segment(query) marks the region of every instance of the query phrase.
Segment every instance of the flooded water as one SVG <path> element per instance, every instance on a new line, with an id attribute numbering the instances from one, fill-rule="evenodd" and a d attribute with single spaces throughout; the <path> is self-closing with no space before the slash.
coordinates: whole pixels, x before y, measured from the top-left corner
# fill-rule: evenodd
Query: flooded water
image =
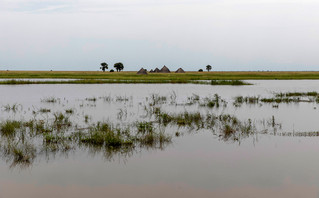
<path id="1" fill-rule="evenodd" d="M 319 138 L 317 134 L 319 130 L 319 105 L 316 101 L 308 102 L 270 103 L 259 102 L 256 104 L 246 103 L 235 105 L 235 96 L 270 98 L 276 93 L 297 92 L 319 92 L 319 81 L 304 80 L 272 81 L 247 81 L 255 85 L 247 86 L 219 86 L 183 84 L 133 84 L 65 85 L 10 85 L 0 86 L 0 121 L 14 120 L 29 121 L 30 119 L 42 121 L 46 123 L 54 119 L 58 113 L 72 110 L 68 117 L 73 126 L 65 132 L 69 134 L 75 130 L 85 129 L 99 122 L 108 122 L 117 127 L 128 128 L 133 131 L 137 122 L 153 122 L 155 131 L 160 131 L 171 136 L 171 141 L 165 144 L 144 145 L 138 144 L 128 150 L 114 150 L 97 148 L 80 144 L 70 143 L 72 148 L 64 151 L 45 150 L 43 141 L 38 137 L 34 139 L 29 138 L 31 143 L 35 145 L 36 155 L 32 161 L 26 165 L 15 165 L 13 157 L 2 147 L 0 166 L 0 198 L 23 197 L 31 198 L 44 197 L 151 197 L 283 197 L 319 197 L 319 154 Z M 164 112 L 170 115 L 186 112 L 197 112 L 204 116 L 215 114 L 217 124 L 213 126 L 204 123 L 205 127 L 179 125 L 170 123 L 166 126 L 159 124 L 151 112 L 153 107 L 159 108 Z M 230 115 L 236 117 L 241 124 L 237 129 L 250 125 L 255 131 L 244 134 L 226 136 L 223 131 L 224 127 L 217 117 L 222 115 Z M 204 105 L 205 101 L 212 101 L 216 93 L 222 101 L 219 107 Z M 1 145 L 7 145 L 3 134 Z M 19 136 L 12 142 L 18 144 Z"/>

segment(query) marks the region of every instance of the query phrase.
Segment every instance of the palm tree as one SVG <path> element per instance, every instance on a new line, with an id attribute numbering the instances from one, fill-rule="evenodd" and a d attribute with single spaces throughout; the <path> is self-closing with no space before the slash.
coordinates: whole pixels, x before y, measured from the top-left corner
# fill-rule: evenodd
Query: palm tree
<path id="1" fill-rule="evenodd" d="M 101 64 L 100 70 L 101 68 L 104 73 L 107 68 L 108 70 L 108 64 L 104 62 L 102 63 Z"/>
<path id="2" fill-rule="evenodd" d="M 207 65 L 206 68 L 207 71 L 209 72 L 212 68 L 212 66 L 211 65 Z"/>

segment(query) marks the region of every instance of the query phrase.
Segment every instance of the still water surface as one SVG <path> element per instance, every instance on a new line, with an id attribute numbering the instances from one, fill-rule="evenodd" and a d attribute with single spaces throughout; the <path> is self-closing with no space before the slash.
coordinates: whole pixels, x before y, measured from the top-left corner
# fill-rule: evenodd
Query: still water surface
<path id="1" fill-rule="evenodd" d="M 0 198 L 15 197 L 143 197 L 319 197 L 319 137 L 314 136 L 308 137 L 285 136 L 259 133 L 251 137 L 245 138 L 239 142 L 225 141 L 221 139 L 208 130 L 177 129 L 185 132 L 179 137 L 173 137 L 172 143 L 161 149 L 146 149 L 140 148 L 127 155 L 115 155 L 109 158 L 105 156 L 103 152 L 90 152 L 85 149 L 78 149 L 67 153 L 47 156 L 40 156 L 31 166 L 24 168 L 10 168 L 10 164 L 5 160 L 0 161 Z M 241 120 L 251 119 L 256 123 L 269 120 L 274 116 L 281 127 L 277 132 L 308 132 L 319 131 L 319 105 L 315 103 L 280 104 L 278 108 L 273 108 L 271 104 L 232 106 L 233 99 L 237 96 L 252 96 L 271 97 L 274 92 L 296 92 L 319 91 L 319 81 L 301 80 L 303 81 L 248 81 L 255 85 L 249 86 L 235 86 L 181 85 L 154 84 L 150 85 L 141 84 L 69 85 L 30 85 L 0 86 L 0 101 L 1 109 L 0 120 L 13 119 L 27 119 L 33 116 L 32 112 L 42 108 L 48 108 L 55 112 L 69 108 L 76 109 L 72 119 L 79 122 L 83 122 L 83 115 L 89 115 L 91 122 L 106 120 L 122 125 L 146 118 L 143 106 L 153 93 L 168 97 L 176 95 L 176 105 L 163 105 L 163 109 L 173 112 L 194 111 L 225 113 L 235 115 Z M 201 97 L 211 97 L 216 93 L 228 102 L 226 107 L 222 107 L 218 109 L 208 109 L 191 106 L 177 105 L 186 103 L 188 98 L 195 94 Z M 49 97 L 59 98 L 59 102 L 54 104 L 44 103 L 40 100 Z M 8 105 L 19 104 L 17 112 L 5 111 L 4 106 Z M 97 98 L 97 102 L 89 102 L 86 98 Z M 102 97 L 113 98 L 106 103 Z M 170 129 L 174 133 L 176 129 Z"/>

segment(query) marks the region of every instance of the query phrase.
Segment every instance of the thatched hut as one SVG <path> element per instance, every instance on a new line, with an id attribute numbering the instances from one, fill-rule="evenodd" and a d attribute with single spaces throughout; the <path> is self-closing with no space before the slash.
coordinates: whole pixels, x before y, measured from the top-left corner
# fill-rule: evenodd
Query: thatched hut
<path id="1" fill-rule="evenodd" d="M 180 68 L 174 73 L 185 73 L 185 71 L 181 68 Z"/>
<path id="2" fill-rule="evenodd" d="M 147 71 L 143 68 L 142 68 L 136 73 L 138 74 L 142 74 L 143 75 L 147 74 Z"/>
<path id="3" fill-rule="evenodd" d="M 164 65 L 162 69 L 161 68 L 160 73 L 170 73 L 170 70 Z"/>
<path id="4" fill-rule="evenodd" d="M 150 73 L 154 73 L 153 69 L 152 69 L 148 72 Z"/>
<path id="5" fill-rule="evenodd" d="M 157 68 L 155 68 L 154 73 L 159 73 L 161 71 Z"/>

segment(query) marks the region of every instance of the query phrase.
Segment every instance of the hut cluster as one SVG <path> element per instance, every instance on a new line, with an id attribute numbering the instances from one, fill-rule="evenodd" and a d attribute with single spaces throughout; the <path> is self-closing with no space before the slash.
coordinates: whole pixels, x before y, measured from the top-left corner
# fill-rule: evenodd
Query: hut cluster
<path id="1" fill-rule="evenodd" d="M 152 69 L 148 72 L 151 73 L 171 73 L 171 72 L 167 66 L 166 68 L 165 64 L 162 68 L 162 69 L 155 68 L 154 70 Z M 142 68 L 136 73 L 139 74 L 147 74 L 147 70 L 143 68 Z M 176 73 L 185 73 L 185 71 L 181 68 L 179 68 L 179 69 L 174 72 Z"/>

